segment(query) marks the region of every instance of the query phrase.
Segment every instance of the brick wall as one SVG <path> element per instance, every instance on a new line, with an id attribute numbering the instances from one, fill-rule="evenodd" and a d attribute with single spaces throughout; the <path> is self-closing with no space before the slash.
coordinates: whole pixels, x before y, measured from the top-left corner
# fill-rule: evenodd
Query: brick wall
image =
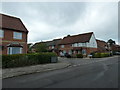
<path id="1" fill-rule="evenodd" d="M 67 44 L 69 45 L 64 45 L 64 48 L 61 48 L 60 46 L 60 50 L 64 51 L 65 50 L 68 54 L 69 50 L 71 50 L 75 52 L 72 54 L 78 54 L 78 51 L 80 51 L 80 54 L 84 48 L 85 51 L 86 49 L 86 53 L 87 55 L 93 52 L 97 51 L 97 48 L 92 48 L 80 47 L 72 47 L 71 44 Z"/>

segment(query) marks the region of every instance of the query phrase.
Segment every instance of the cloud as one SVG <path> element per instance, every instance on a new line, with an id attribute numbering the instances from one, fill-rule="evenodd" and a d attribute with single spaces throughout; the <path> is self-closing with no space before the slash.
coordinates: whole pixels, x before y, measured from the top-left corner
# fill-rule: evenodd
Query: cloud
<path id="1" fill-rule="evenodd" d="M 86 2 L 25 2 L 19 3 L 12 2 L 8 3 L 8 2 L 2 4 L 2 12 L 4 13 L 18 17 L 20 17 L 25 25 L 28 29 L 29 30 L 28 39 L 29 42 L 34 42 L 43 40 L 47 40 L 59 37 L 61 37 L 65 36 L 69 34 L 73 35 L 85 32 L 93 31 L 95 34 L 96 38 L 101 38 L 99 39 L 107 40 L 110 38 L 112 38 L 117 41 L 118 39 L 118 19 L 117 2 L 115 3 L 105 2 L 103 3 L 99 2 L 101 3 L 90 2 L 92 3 Z"/>

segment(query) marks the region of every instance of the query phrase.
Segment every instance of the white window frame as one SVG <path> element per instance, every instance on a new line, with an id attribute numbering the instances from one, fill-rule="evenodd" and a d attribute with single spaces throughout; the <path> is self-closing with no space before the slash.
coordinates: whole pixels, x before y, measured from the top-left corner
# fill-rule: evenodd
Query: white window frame
<path id="1" fill-rule="evenodd" d="M 82 52 L 83 55 L 86 55 L 87 51 L 86 53 L 86 49 L 83 49 Z"/>
<path id="2" fill-rule="evenodd" d="M 7 54 L 14 54 L 12 52 L 13 48 L 14 47 L 8 47 L 7 50 Z M 18 47 L 20 48 L 20 53 L 17 54 L 22 54 L 23 48 L 22 47 Z"/>
<path id="3" fill-rule="evenodd" d="M 64 48 L 64 45 L 61 45 L 61 48 Z"/>
<path id="4" fill-rule="evenodd" d="M 16 39 L 22 39 L 22 33 L 20 32 L 13 32 L 13 38 Z"/>
<path id="5" fill-rule="evenodd" d="M 68 54 L 69 52 L 70 56 L 72 54 L 72 50 L 69 50 Z"/>
<path id="6" fill-rule="evenodd" d="M 78 43 L 74 43 L 74 47 L 78 47 Z"/>
<path id="7" fill-rule="evenodd" d="M 55 46 L 51 46 L 51 47 L 53 50 Z"/>
<path id="8" fill-rule="evenodd" d="M 0 34 L 0 38 L 4 38 L 4 30 L 0 29 L 0 32 L 3 32 Z"/>
<path id="9" fill-rule="evenodd" d="M 66 52 L 66 50 L 63 50 L 63 54 L 67 53 Z"/>

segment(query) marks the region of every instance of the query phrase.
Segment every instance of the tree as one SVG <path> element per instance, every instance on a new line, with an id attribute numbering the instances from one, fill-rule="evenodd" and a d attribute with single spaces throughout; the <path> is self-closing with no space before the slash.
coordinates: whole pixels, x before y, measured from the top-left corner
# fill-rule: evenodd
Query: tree
<path id="1" fill-rule="evenodd" d="M 47 47 L 45 43 L 39 43 L 41 44 L 37 44 L 35 48 L 37 52 L 47 52 Z"/>
<path id="2" fill-rule="evenodd" d="M 115 41 L 114 41 L 111 39 L 109 39 L 107 43 L 109 43 L 111 47 L 113 44 L 116 44 Z"/>
<path id="3" fill-rule="evenodd" d="M 27 44 L 28 48 L 28 53 L 32 51 L 30 50 L 33 48 L 31 48 L 33 44 L 32 43 L 28 43 L 30 44 Z"/>

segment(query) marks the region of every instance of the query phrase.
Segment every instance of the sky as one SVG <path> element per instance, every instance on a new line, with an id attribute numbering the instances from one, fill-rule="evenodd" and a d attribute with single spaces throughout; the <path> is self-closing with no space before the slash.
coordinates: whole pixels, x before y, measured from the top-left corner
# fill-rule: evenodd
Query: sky
<path id="1" fill-rule="evenodd" d="M 33 43 L 43 41 L 48 41 L 53 39 L 62 38 L 65 36 L 70 35 L 75 35 L 83 33 L 92 32 L 94 32 L 96 38 L 102 40 L 107 41 L 108 39 L 112 39 L 116 41 L 118 44 L 118 3 L 116 2 L 2 2 L 2 8 L 0 11 L 2 13 L 20 18 L 25 25 L 28 30 L 29 30 L 28 37 L 28 43 Z"/>

